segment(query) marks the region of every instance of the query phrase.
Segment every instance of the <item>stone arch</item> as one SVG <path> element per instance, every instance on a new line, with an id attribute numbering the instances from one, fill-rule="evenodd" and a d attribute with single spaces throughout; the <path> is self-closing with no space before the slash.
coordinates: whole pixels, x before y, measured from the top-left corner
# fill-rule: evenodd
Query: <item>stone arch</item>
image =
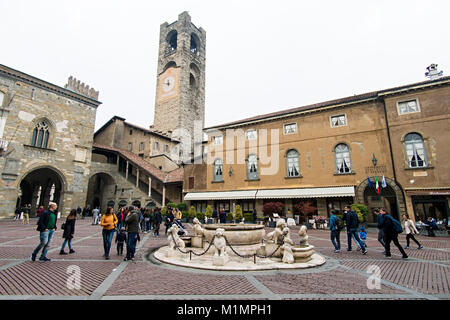
<path id="1" fill-rule="evenodd" d="M 170 68 L 177 68 L 177 65 L 175 61 L 169 61 L 164 67 L 161 73 L 161 74 L 163 73 Z"/>
<path id="2" fill-rule="evenodd" d="M 396 209 L 399 217 L 393 217 L 398 219 L 401 215 L 406 213 L 406 206 L 404 198 L 403 191 L 400 185 L 394 180 L 390 178 L 385 177 L 386 185 L 391 188 L 395 196 L 396 204 Z M 365 192 L 368 187 L 369 183 L 367 179 L 363 180 L 356 188 L 355 193 L 355 203 L 366 204 L 368 199 L 365 199 Z M 381 181 L 382 177 L 379 177 L 379 183 L 381 189 Z M 370 177 L 374 184 L 375 183 L 373 177 Z M 372 215 L 371 211 L 368 215 Z M 375 186 L 372 187 L 375 188 Z"/>
<path id="3" fill-rule="evenodd" d="M 177 42 L 178 34 L 177 30 L 171 30 L 167 35 L 166 39 L 168 51 L 169 52 L 175 51 L 177 48 Z"/>
<path id="4" fill-rule="evenodd" d="M 116 186 L 117 186 L 116 181 L 112 175 L 106 172 L 99 171 L 97 172 L 91 173 L 88 180 L 88 184 L 86 200 L 86 204 L 93 208 L 100 205 L 101 211 L 105 210 L 111 200 L 115 202 Z"/>
<path id="5" fill-rule="evenodd" d="M 47 208 L 50 201 L 54 202 L 58 204 L 58 211 L 63 212 L 64 210 L 64 197 L 67 190 L 67 180 L 63 173 L 58 169 L 48 165 L 39 164 L 32 167 L 23 174 L 21 176 L 17 181 L 18 198 L 17 203 L 20 207 L 27 204 L 31 204 L 31 215 L 36 214 L 36 209 L 40 206 Z"/>

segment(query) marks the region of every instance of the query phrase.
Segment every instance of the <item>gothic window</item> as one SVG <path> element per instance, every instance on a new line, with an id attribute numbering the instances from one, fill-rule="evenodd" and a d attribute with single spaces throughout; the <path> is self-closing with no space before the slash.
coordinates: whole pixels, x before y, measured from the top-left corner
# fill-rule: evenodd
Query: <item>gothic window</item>
<path id="1" fill-rule="evenodd" d="M 0 107 L 4 106 L 3 105 L 4 98 L 5 94 L 4 93 L 0 91 Z"/>
<path id="2" fill-rule="evenodd" d="M 350 154 L 348 146 L 345 144 L 338 144 L 335 148 L 335 157 L 336 169 L 336 173 L 340 174 L 349 173 L 351 172 L 351 167 Z"/>
<path id="3" fill-rule="evenodd" d="M 49 127 L 45 121 L 40 121 L 35 127 L 33 130 L 31 145 L 36 147 L 43 148 L 47 148 L 48 146 L 49 141 L 50 133 Z"/>
<path id="4" fill-rule="evenodd" d="M 223 181 L 223 163 L 222 159 L 216 159 L 213 164 L 214 172 L 213 171 L 214 176 L 213 177 L 214 181 Z"/>
<path id="5" fill-rule="evenodd" d="M 257 180 L 258 178 L 258 166 L 257 162 L 258 160 L 256 155 L 254 154 L 252 154 L 248 156 L 247 161 L 247 176 L 248 180 Z"/>
<path id="6" fill-rule="evenodd" d="M 427 163 L 426 159 L 424 143 L 423 139 L 421 135 L 416 133 L 410 133 L 406 135 L 404 140 L 407 158 L 409 167 L 412 168 L 423 167 L 427 167 Z"/>
<path id="7" fill-rule="evenodd" d="M 223 136 L 217 136 L 213 137 L 214 146 L 215 145 L 222 145 L 223 143 Z"/>
<path id="8" fill-rule="evenodd" d="M 297 151 L 295 150 L 289 150 L 286 155 L 286 157 L 287 177 L 298 177 L 300 176 L 299 165 L 299 155 Z"/>
<path id="9" fill-rule="evenodd" d="M 131 153 L 132 150 L 132 144 L 130 141 L 128 144 L 128 148 Z"/>
<path id="10" fill-rule="evenodd" d="M 167 48 L 167 52 L 165 53 L 170 53 L 176 51 L 177 47 L 177 32 L 176 30 L 172 30 L 168 35 L 167 38 L 168 47 Z"/>
<path id="11" fill-rule="evenodd" d="M 191 34 L 190 45 L 190 49 L 192 53 L 198 55 L 199 51 L 199 46 L 200 42 L 198 38 L 195 34 Z"/>

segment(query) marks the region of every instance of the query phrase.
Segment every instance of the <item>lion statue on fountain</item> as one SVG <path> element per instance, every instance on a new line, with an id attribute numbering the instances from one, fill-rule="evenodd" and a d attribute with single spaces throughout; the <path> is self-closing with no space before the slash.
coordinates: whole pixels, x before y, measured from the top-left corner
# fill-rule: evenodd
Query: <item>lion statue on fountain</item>
<path id="1" fill-rule="evenodd" d="M 214 240 L 213 243 L 215 250 L 214 256 L 225 256 L 227 255 L 226 250 L 226 240 L 224 236 L 225 230 L 222 228 L 217 228 L 215 234 Z"/>
<path id="2" fill-rule="evenodd" d="M 198 218 L 195 217 L 193 220 L 193 227 L 194 235 L 199 237 L 203 236 L 204 231 L 202 225 L 198 219 Z"/>
<path id="3" fill-rule="evenodd" d="M 182 249 L 185 248 L 185 244 L 183 240 L 179 237 L 178 233 L 179 229 L 177 225 L 175 224 L 173 224 L 168 230 L 168 234 L 169 248 L 173 250 L 176 250 L 177 247 Z"/>

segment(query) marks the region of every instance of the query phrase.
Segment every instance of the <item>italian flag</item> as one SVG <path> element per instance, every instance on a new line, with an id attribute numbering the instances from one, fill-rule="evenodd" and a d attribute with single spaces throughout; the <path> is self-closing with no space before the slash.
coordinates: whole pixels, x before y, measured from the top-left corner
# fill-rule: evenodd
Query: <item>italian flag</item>
<path id="1" fill-rule="evenodd" d="M 375 177 L 376 185 L 375 184 L 377 192 L 379 195 L 380 193 L 380 189 L 377 177 Z"/>

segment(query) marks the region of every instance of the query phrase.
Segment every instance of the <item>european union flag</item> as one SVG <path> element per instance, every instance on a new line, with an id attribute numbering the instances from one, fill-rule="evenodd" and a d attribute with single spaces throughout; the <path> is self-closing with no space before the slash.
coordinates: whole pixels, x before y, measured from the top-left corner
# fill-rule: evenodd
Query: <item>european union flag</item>
<path id="1" fill-rule="evenodd" d="M 370 177 L 368 177 L 368 183 L 369 187 L 373 187 L 373 183 L 370 179 Z"/>

